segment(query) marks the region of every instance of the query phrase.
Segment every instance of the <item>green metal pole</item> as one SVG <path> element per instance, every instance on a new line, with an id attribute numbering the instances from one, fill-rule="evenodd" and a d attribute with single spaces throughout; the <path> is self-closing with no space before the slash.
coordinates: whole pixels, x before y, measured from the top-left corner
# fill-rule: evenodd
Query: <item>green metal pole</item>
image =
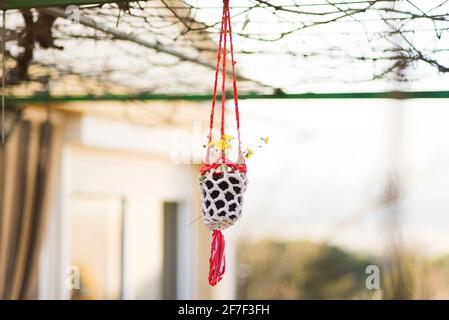
<path id="1" fill-rule="evenodd" d="M 238 95 L 241 100 L 270 99 L 420 99 L 449 99 L 449 91 L 414 91 L 412 92 L 379 92 L 319 93 L 308 93 L 286 94 L 281 93 L 271 94 L 246 93 Z M 9 103 L 34 103 L 57 102 L 61 103 L 72 102 L 95 101 L 188 101 L 210 101 L 213 95 L 207 94 L 197 94 L 177 95 L 155 94 L 121 95 L 105 94 L 107 95 L 90 95 L 68 96 L 51 96 L 45 95 L 23 96 L 7 97 L 6 100 Z"/>

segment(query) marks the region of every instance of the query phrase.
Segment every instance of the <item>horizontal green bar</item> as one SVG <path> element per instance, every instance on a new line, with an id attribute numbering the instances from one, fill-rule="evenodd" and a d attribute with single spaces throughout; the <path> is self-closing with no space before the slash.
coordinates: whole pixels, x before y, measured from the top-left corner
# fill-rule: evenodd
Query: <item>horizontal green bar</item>
<path id="1" fill-rule="evenodd" d="M 419 98 L 440 99 L 445 99 L 449 98 L 449 91 L 424 91 L 402 92 L 397 91 L 395 92 L 370 92 L 344 93 L 310 93 L 288 94 L 279 93 L 273 94 L 266 94 L 248 93 L 239 95 L 239 99 L 415 99 Z M 63 102 L 100 101 L 130 101 L 134 100 L 141 101 L 208 101 L 212 99 L 212 95 L 208 94 L 175 95 L 155 94 L 123 95 L 114 95 L 110 94 L 104 95 L 90 95 L 68 96 L 51 96 L 40 94 L 42 95 L 6 97 L 6 101 L 12 103 L 28 103 Z M 229 98 L 233 97 L 229 94 Z"/>
<path id="2" fill-rule="evenodd" d="M 62 6 L 77 5 L 100 4 L 106 3 L 119 2 L 118 0 L 4 0 L 0 0 L 0 9 L 23 9 L 28 8 L 47 7 Z"/>

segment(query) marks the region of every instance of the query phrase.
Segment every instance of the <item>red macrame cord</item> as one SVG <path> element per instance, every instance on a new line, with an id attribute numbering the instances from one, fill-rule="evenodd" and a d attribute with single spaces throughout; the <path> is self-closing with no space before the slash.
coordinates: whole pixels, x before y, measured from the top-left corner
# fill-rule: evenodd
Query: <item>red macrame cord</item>
<path id="1" fill-rule="evenodd" d="M 209 163 L 210 153 L 210 144 L 212 140 L 212 132 L 214 120 L 214 116 L 216 101 L 217 92 L 218 78 L 219 69 L 221 57 L 222 44 L 223 34 L 223 29 L 225 22 L 226 17 L 225 16 L 225 11 L 223 10 L 221 27 L 219 41 L 219 46 L 217 54 L 217 61 L 215 73 L 213 96 L 211 109 L 210 122 L 210 128 L 208 138 L 208 142 L 206 160 L 207 165 Z"/>
<path id="2" fill-rule="evenodd" d="M 203 174 L 213 169 L 217 169 L 221 164 L 225 164 L 229 167 L 244 173 L 247 171 L 241 147 L 240 122 L 238 104 L 238 93 L 236 80 L 235 67 L 236 62 L 234 59 L 232 32 L 229 7 L 229 0 L 223 0 L 223 11 L 218 50 L 212 103 L 210 119 L 210 126 L 209 130 L 207 152 L 205 162 L 200 169 L 200 173 Z M 235 163 L 226 158 L 224 150 L 221 151 L 221 157 L 211 164 L 210 161 L 210 153 L 216 101 L 220 62 L 222 62 L 222 95 L 221 118 L 220 132 L 222 141 L 223 141 L 225 133 L 225 114 L 226 92 L 226 67 L 227 61 L 226 57 L 227 49 L 227 38 L 228 28 L 229 30 L 229 36 L 232 72 L 233 84 L 233 96 L 234 100 L 237 129 L 238 151 L 238 161 Z M 223 50 L 223 58 L 221 61 L 221 53 Z"/>
<path id="3" fill-rule="evenodd" d="M 229 10 L 228 8 L 228 13 L 227 15 L 228 19 L 229 33 L 230 45 L 230 49 L 232 64 L 233 87 L 233 91 L 235 110 L 236 122 L 238 138 L 238 152 L 239 158 L 241 155 L 241 148 L 240 127 L 239 111 L 238 106 L 238 94 L 236 78 L 235 71 L 235 66 L 236 62 L 234 58 L 233 42 L 232 35 L 232 29 L 230 19 Z M 244 159 L 239 159 L 240 160 L 237 162 L 243 161 L 244 163 Z"/>
<path id="4" fill-rule="evenodd" d="M 223 10 L 217 57 L 217 63 L 215 73 L 213 96 L 211 109 L 210 122 L 207 151 L 205 162 L 199 170 L 202 175 L 211 170 L 219 167 L 224 164 L 233 169 L 246 174 L 247 169 L 241 149 L 240 123 L 238 105 L 238 95 L 235 70 L 235 65 L 232 36 L 232 30 L 230 18 L 229 0 L 223 0 Z M 227 35 L 229 32 L 229 37 L 233 87 L 233 94 L 235 109 L 238 144 L 238 159 L 235 163 L 226 158 L 224 148 L 222 148 L 220 157 L 214 163 L 210 163 L 210 153 L 214 120 L 214 115 L 216 103 L 218 80 L 219 71 L 221 62 L 222 83 L 221 120 L 220 129 L 221 141 L 224 141 L 225 135 L 225 111 L 226 97 Z M 225 255 L 225 239 L 220 229 L 213 230 L 210 257 L 209 262 L 210 266 L 208 279 L 210 286 L 215 286 L 222 278 L 226 268 Z M 223 59 L 221 59 L 221 52 L 223 52 Z"/>
<path id="5" fill-rule="evenodd" d="M 223 29 L 224 35 L 223 57 L 222 78 L 222 94 L 221 117 L 221 141 L 223 141 L 225 133 L 225 127 L 224 129 L 225 121 L 225 112 L 226 96 L 225 92 L 226 88 L 226 73 L 227 69 L 226 68 L 227 60 L 226 56 L 227 52 L 227 32 L 228 18 L 227 14 L 228 4 L 228 0 L 224 1 L 225 20 L 224 31 Z M 221 157 L 223 163 L 226 159 L 225 154 L 225 149 L 223 146 L 221 149 Z"/>
<path id="6" fill-rule="evenodd" d="M 210 286 L 215 286 L 222 278 L 226 268 L 225 256 L 224 251 L 225 253 L 225 242 L 223 234 L 220 230 L 214 230 L 213 232 L 212 239 L 211 250 L 209 262 L 210 266 L 208 279 Z"/>

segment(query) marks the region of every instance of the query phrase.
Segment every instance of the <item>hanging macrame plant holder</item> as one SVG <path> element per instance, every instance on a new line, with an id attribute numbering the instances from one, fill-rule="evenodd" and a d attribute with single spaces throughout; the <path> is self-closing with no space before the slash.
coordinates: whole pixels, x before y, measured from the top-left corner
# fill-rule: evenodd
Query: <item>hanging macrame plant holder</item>
<path id="1" fill-rule="evenodd" d="M 223 11 L 217 58 L 213 96 L 210 119 L 210 126 L 206 157 L 204 163 L 200 169 L 201 207 L 204 225 L 213 231 L 210 257 L 209 284 L 214 287 L 222 278 L 226 268 L 225 257 L 225 240 L 221 231 L 234 224 L 241 216 L 242 212 L 243 198 L 248 182 L 246 175 L 247 169 L 241 147 L 239 114 L 238 105 L 238 96 L 235 71 L 235 64 L 232 37 L 232 29 L 230 19 L 229 0 L 223 0 Z M 228 36 L 229 40 L 234 100 L 237 132 L 238 150 L 237 161 L 231 161 L 227 152 L 227 137 L 225 133 L 226 73 Z M 214 117 L 217 93 L 218 80 L 221 68 L 222 82 L 220 139 L 218 143 L 219 155 L 212 158 L 211 153 L 213 149 L 212 132 L 214 125 Z"/>

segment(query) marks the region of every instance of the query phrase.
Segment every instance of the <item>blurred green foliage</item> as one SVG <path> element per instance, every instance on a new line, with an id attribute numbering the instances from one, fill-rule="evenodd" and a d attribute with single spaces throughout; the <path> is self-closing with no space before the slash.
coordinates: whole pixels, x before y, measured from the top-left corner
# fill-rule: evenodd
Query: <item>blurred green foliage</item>
<path id="1" fill-rule="evenodd" d="M 239 272 L 238 291 L 238 298 L 245 299 L 335 299 L 370 298 L 375 292 L 365 288 L 366 275 L 365 270 L 368 265 L 375 263 L 374 259 L 367 256 L 361 256 L 347 252 L 334 246 L 309 242 L 279 242 L 266 240 L 250 244 L 240 243 L 238 247 Z"/>
<path id="2" fill-rule="evenodd" d="M 256 242 L 240 242 L 237 247 L 238 263 L 238 275 L 237 298 L 242 299 L 434 299 L 449 298 L 449 256 L 432 261 L 412 250 L 408 250 L 403 247 L 395 248 L 386 254 L 382 259 L 371 256 L 351 252 L 329 244 L 309 242 L 305 241 L 289 242 L 264 240 Z M 373 264 L 379 267 L 380 273 L 380 290 L 370 290 L 366 288 L 367 273 L 366 268 Z"/>

